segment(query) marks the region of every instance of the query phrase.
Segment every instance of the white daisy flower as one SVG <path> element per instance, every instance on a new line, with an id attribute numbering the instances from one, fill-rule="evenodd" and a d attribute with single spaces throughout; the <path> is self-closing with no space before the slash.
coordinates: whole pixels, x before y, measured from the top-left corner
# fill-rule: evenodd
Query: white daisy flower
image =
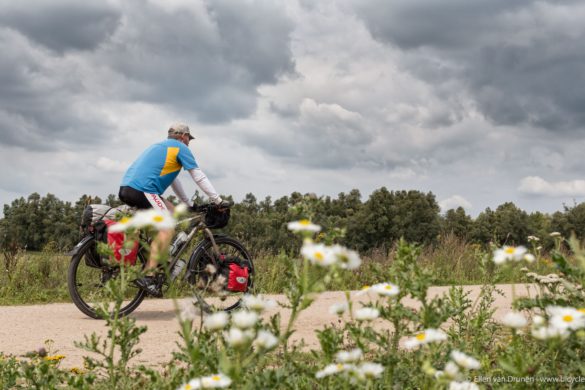
<path id="1" fill-rule="evenodd" d="M 371 379 L 380 377 L 384 370 L 384 368 L 381 364 L 369 362 L 364 362 L 358 366 L 357 371 L 359 377 L 367 379 Z"/>
<path id="2" fill-rule="evenodd" d="M 303 219 L 298 221 L 290 222 L 287 225 L 288 229 L 295 232 L 303 231 L 314 232 L 318 232 L 322 229 L 321 228 L 320 226 L 312 223 L 308 220 L 307 219 Z"/>
<path id="3" fill-rule="evenodd" d="M 220 311 L 207 316 L 204 320 L 204 325 L 207 329 L 212 331 L 216 330 L 220 330 L 224 328 L 228 325 L 229 320 L 229 316 L 225 311 Z"/>
<path id="4" fill-rule="evenodd" d="M 349 310 L 349 304 L 346 302 L 340 302 L 342 303 L 337 303 L 330 306 L 329 311 L 330 314 L 342 315 L 343 314 Z"/>
<path id="5" fill-rule="evenodd" d="M 221 373 L 213 375 L 204 377 L 201 378 L 201 387 L 205 389 L 206 388 L 224 388 L 230 386 L 232 380 L 227 376 Z"/>
<path id="6" fill-rule="evenodd" d="M 247 294 L 243 296 L 243 303 L 245 307 L 256 312 L 261 312 L 265 310 L 273 308 L 277 306 L 276 301 L 270 299 L 266 299 L 261 295 L 256 296 Z"/>
<path id="7" fill-rule="evenodd" d="M 585 327 L 585 315 L 580 311 L 576 309 L 569 307 L 548 306 L 546 309 L 547 314 L 550 316 L 549 324 L 553 327 L 560 329 L 569 329 L 574 330 L 579 329 Z"/>
<path id="8" fill-rule="evenodd" d="M 113 233 L 116 232 L 122 232 L 126 231 L 131 228 L 135 227 L 134 221 L 133 218 L 132 218 L 125 216 L 122 218 L 114 224 L 113 224 L 108 227 L 108 231 Z"/>
<path id="9" fill-rule="evenodd" d="M 335 245 L 330 248 L 337 259 L 337 263 L 341 266 L 339 267 L 345 269 L 350 269 L 350 270 L 358 268 L 361 264 L 361 259 L 358 253 L 354 251 L 339 245 Z"/>
<path id="10" fill-rule="evenodd" d="M 559 328 L 552 326 L 543 326 L 532 329 L 532 336 L 537 339 L 542 340 L 546 340 L 554 338 L 566 339 L 569 335 L 569 331 L 565 328 Z"/>
<path id="11" fill-rule="evenodd" d="M 328 247 L 322 244 L 317 244 L 310 242 L 305 242 L 301 249 L 301 254 L 312 263 L 323 267 L 332 265 L 337 262 L 337 259 L 330 247 Z"/>
<path id="12" fill-rule="evenodd" d="M 531 263 L 535 261 L 536 259 L 534 255 L 530 253 L 526 253 L 523 257 L 523 260 L 528 262 Z"/>
<path id="13" fill-rule="evenodd" d="M 404 344 L 405 348 L 409 349 L 413 349 L 426 344 L 434 342 L 438 342 L 447 340 L 447 334 L 440 330 L 430 328 L 418 333 L 413 337 L 407 339 Z"/>
<path id="14" fill-rule="evenodd" d="M 256 338 L 252 344 L 257 347 L 264 350 L 268 350 L 272 349 L 278 345 L 278 338 L 268 331 L 260 330 Z"/>
<path id="15" fill-rule="evenodd" d="M 539 315 L 534 315 L 532 319 L 533 324 L 537 326 L 541 326 L 544 325 L 545 321 L 545 318 Z"/>
<path id="16" fill-rule="evenodd" d="M 520 313 L 518 312 L 512 311 L 505 314 L 501 321 L 502 324 L 508 327 L 512 328 L 517 329 L 525 327 L 528 323 L 527 319 Z"/>
<path id="17" fill-rule="evenodd" d="M 479 369 L 481 366 L 478 360 L 474 359 L 473 357 L 469 356 L 462 352 L 455 350 L 451 351 L 451 358 L 461 367 L 467 369 Z"/>
<path id="18" fill-rule="evenodd" d="M 187 213 L 188 208 L 187 204 L 183 203 L 181 203 L 175 207 L 173 212 L 173 216 L 175 219 Z"/>
<path id="19" fill-rule="evenodd" d="M 243 310 L 239 310 L 232 315 L 232 321 L 235 326 L 241 329 L 246 329 L 254 326 L 258 320 L 258 316 L 255 312 Z"/>
<path id="20" fill-rule="evenodd" d="M 478 385 L 472 382 L 466 381 L 459 382 L 457 381 L 452 381 L 449 386 L 449 390 L 479 390 L 479 389 Z"/>
<path id="21" fill-rule="evenodd" d="M 493 260 L 496 264 L 501 264 L 507 261 L 518 261 L 522 260 L 527 251 L 526 247 L 520 246 L 516 247 L 512 246 L 505 246 L 501 249 L 497 249 L 494 253 Z"/>
<path id="22" fill-rule="evenodd" d="M 250 331 L 243 331 L 238 328 L 231 327 L 228 332 L 224 332 L 224 336 L 226 341 L 230 346 L 234 347 L 238 347 L 244 345 L 250 341 L 254 337 L 254 333 Z"/>
<path id="23" fill-rule="evenodd" d="M 335 357 L 335 360 L 340 363 L 353 363 L 358 361 L 362 358 L 363 354 L 362 350 L 358 348 L 356 348 L 350 351 L 338 351 Z"/>
<path id="24" fill-rule="evenodd" d="M 379 283 L 374 285 L 368 290 L 380 295 L 383 296 L 396 296 L 400 291 L 399 287 L 391 283 Z"/>
<path id="25" fill-rule="evenodd" d="M 164 230 L 173 229 L 176 225 L 176 221 L 168 211 L 162 211 L 151 209 L 143 211 L 138 211 L 134 217 L 134 222 L 133 223 L 136 228 L 140 228 L 144 227 L 149 226 L 153 227 L 158 230 Z"/>
<path id="26" fill-rule="evenodd" d="M 356 366 L 348 364 L 339 363 L 335 364 L 330 364 L 328 365 L 323 369 L 317 372 L 315 376 L 318 379 L 329 376 L 344 372 L 345 371 L 351 370 L 355 368 L 355 367 Z"/>
<path id="27" fill-rule="evenodd" d="M 378 309 L 374 308 L 367 307 L 363 307 L 355 311 L 354 316 L 356 320 L 361 321 L 371 321 L 377 318 L 378 318 L 380 313 Z"/>
<path id="28" fill-rule="evenodd" d="M 201 387 L 201 381 L 198 377 L 197 379 L 193 379 L 179 387 L 177 390 L 193 390 L 200 389 Z"/>
<path id="29" fill-rule="evenodd" d="M 459 366 L 450 360 L 445 366 L 444 371 L 444 375 L 448 376 L 448 377 L 453 379 L 456 378 L 460 371 Z"/>

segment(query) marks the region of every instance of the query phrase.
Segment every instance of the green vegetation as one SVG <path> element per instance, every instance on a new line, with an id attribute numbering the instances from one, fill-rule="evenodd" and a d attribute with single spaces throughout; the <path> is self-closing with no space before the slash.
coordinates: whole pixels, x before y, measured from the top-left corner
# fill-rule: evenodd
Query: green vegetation
<path id="1" fill-rule="evenodd" d="M 585 253 L 575 239 L 571 241 L 571 258 L 560 252 L 562 237 L 556 235 L 550 260 L 558 272 L 554 276 L 526 273 L 525 278 L 538 284 L 539 295 L 528 298 L 514 299 L 513 308 L 500 323 L 493 319 L 496 284 L 515 272 L 528 261 L 535 267 L 546 262 L 539 252 L 527 253 L 525 248 L 510 248 L 477 254 L 476 272 L 483 283 L 479 296 L 474 300 L 458 286 L 452 286 L 446 295 L 429 298 L 428 290 L 435 282 L 435 274 L 425 263 L 426 249 L 400 240 L 393 249 L 391 261 L 379 271 L 373 285 L 362 291 L 369 299 L 362 305 L 347 291 L 346 300 L 332 305 L 331 310 L 339 315 L 339 322 L 317 331 L 320 347 L 308 353 L 289 342 L 298 314 L 310 306 L 319 293 L 336 285 L 345 286 L 359 266 L 359 261 L 350 267 L 349 256 L 356 254 L 340 246 L 332 246 L 331 236 L 323 235 L 324 246 L 309 240 L 303 243 L 301 259 L 281 258 L 286 267 L 282 268 L 284 291 L 292 314 L 285 323 L 278 313 L 266 320 L 257 314 L 276 303 L 259 296 L 247 298 L 245 308 L 229 315 L 222 312 L 204 316 L 194 305 L 176 307 L 181 339 L 165 365 L 150 367 L 133 364 L 133 359 L 141 353 L 140 338 L 149 329 L 136 325 L 134 318 L 110 315 L 109 307 L 120 308 L 130 275 L 109 280 L 104 288 L 112 304 L 104 303 L 100 311 L 108 328 L 107 336 L 89 335 L 75 345 L 91 353 L 82 369 L 63 370 L 58 366 L 63 357 L 42 349 L 20 358 L 0 354 L 0 388 L 149 389 L 188 389 L 211 388 L 254 389 L 324 389 L 339 388 L 366 389 L 411 388 L 439 389 L 520 388 L 533 387 L 567 388 L 580 387 L 572 381 L 583 376 L 585 325 Z M 408 296 L 417 301 L 416 308 L 404 306 L 402 299 Z M 307 239 L 311 231 L 299 231 Z M 456 252 L 446 252 L 445 257 L 452 257 Z M 474 246 L 463 246 L 467 250 L 475 251 Z"/>

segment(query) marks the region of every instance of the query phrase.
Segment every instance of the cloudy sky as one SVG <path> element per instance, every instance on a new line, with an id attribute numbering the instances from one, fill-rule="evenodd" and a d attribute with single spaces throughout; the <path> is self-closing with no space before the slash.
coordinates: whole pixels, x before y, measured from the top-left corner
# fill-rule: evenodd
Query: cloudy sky
<path id="1" fill-rule="evenodd" d="M 219 192 L 241 199 L 247 192 L 275 198 L 296 191 L 336 196 L 357 187 L 365 199 L 375 189 L 432 191 L 444 209 L 462 206 L 472 215 L 510 200 L 526 210 L 552 212 L 585 200 L 585 7 L 584 1 L 470 0 L 288 0 L 284 1 L 114 0 L 87 3 L 73 0 L 0 1 L 0 182 L 0 205 L 34 192 L 52 193 L 65 200 L 75 200 L 85 193 L 103 196 L 117 191 L 124 170 L 147 146 L 165 138 L 169 124 L 178 120 L 188 122 L 197 139 L 189 146 Z M 187 174 L 180 174 L 185 188 L 192 193 L 196 188 Z"/>

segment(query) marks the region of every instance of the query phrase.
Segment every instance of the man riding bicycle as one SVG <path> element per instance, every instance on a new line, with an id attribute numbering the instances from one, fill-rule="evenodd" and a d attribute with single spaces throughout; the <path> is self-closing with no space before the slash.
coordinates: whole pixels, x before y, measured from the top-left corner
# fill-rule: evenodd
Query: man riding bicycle
<path id="1" fill-rule="evenodd" d="M 173 205 L 161 196 L 170 185 L 180 201 L 190 206 L 190 202 L 177 176 L 182 168 L 186 169 L 197 185 L 209 198 L 212 203 L 222 205 L 222 200 L 207 177 L 198 166 L 193 155 L 188 147 L 190 140 L 194 139 L 188 126 L 182 123 L 175 123 L 168 129 L 168 139 L 153 145 L 146 149 L 128 169 L 123 177 L 119 193 L 120 200 L 129 206 L 144 209 L 152 208 L 162 211 L 173 210 Z M 162 293 L 153 274 L 157 266 L 162 253 L 167 250 L 174 233 L 174 229 L 160 230 L 151 245 L 151 253 L 145 268 L 146 276 L 138 279 L 134 283 L 151 295 L 159 297 Z"/>

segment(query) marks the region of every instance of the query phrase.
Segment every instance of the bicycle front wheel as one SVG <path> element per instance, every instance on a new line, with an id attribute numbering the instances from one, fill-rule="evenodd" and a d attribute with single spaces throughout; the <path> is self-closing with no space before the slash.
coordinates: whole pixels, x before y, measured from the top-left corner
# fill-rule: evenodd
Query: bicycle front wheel
<path id="1" fill-rule="evenodd" d="M 97 307 L 101 304 L 111 302 L 111 297 L 109 297 L 105 290 L 105 285 L 108 280 L 119 278 L 120 270 L 120 266 L 96 266 L 95 257 L 97 254 L 95 250 L 96 241 L 92 238 L 82 244 L 72 257 L 68 271 L 68 289 L 73 302 L 79 310 L 91 318 L 98 319 L 103 318 L 98 314 Z M 145 297 L 146 293 L 142 290 L 136 287 L 129 281 L 119 313 L 121 317 L 129 314 L 137 308 Z M 143 260 L 140 256 L 139 261 Z"/>
<path id="2" fill-rule="evenodd" d="M 240 242 L 233 238 L 221 235 L 214 236 L 219 253 L 214 253 L 212 242 L 208 239 L 201 242 L 195 249 L 191 256 L 189 263 L 189 270 L 187 274 L 188 282 L 194 285 L 194 294 L 201 308 L 206 312 L 221 311 L 230 311 L 240 307 L 242 298 L 244 294 L 252 292 L 254 276 L 254 267 L 252 259 L 245 247 Z M 245 264 L 248 269 L 248 275 L 247 288 L 245 291 L 237 292 L 227 290 L 227 283 L 217 283 L 217 278 L 222 276 L 222 259 L 233 259 L 235 258 L 239 259 L 241 263 Z"/>

